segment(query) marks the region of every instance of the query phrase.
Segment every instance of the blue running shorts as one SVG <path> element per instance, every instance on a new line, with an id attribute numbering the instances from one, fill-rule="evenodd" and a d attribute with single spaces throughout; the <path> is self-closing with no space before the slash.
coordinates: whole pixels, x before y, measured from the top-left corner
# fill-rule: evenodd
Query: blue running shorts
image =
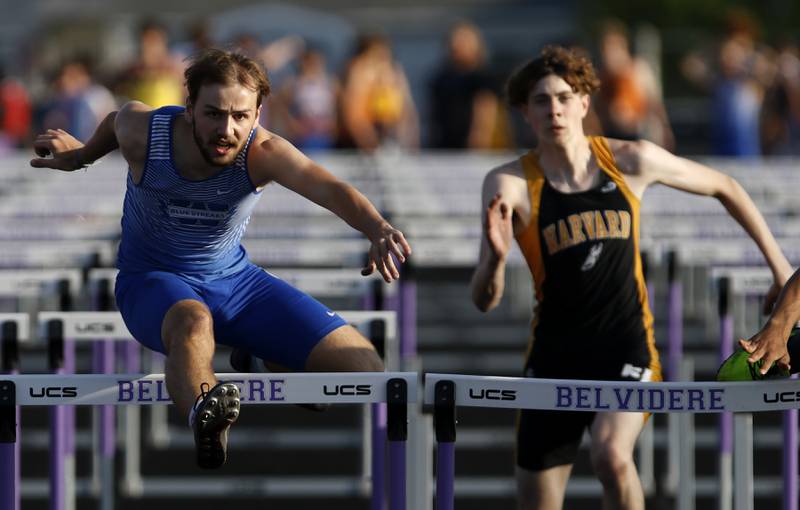
<path id="1" fill-rule="evenodd" d="M 162 322 L 169 308 L 178 301 L 189 299 L 203 302 L 212 313 L 216 343 L 245 349 L 255 356 L 293 370 L 303 370 L 308 356 L 319 341 L 332 331 L 347 324 L 341 317 L 311 297 L 253 264 L 249 264 L 244 270 L 234 275 L 209 281 L 202 281 L 168 272 L 156 271 L 140 273 L 119 272 L 116 282 L 115 294 L 118 307 L 129 330 L 137 341 L 152 350 L 165 353 L 161 335 Z"/>

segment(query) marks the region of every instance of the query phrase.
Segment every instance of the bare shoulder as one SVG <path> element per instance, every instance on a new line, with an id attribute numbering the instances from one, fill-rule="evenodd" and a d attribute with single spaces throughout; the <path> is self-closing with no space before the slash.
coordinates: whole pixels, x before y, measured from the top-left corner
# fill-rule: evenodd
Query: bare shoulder
<path id="1" fill-rule="evenodd" d="M 652 143 L 642 140 L 631 141 L 627 140 L 611 139 L 607 139 L 617 167 L 623 174 L 630 175 L 640 175 L 642 168 L 642 164 L 643 158 L 649 149 L 648 145 L 653 145 Z"/>
<path id="2" fill-rule="evenodd" d="M 280 174 L 297 169 L 310 161 L 307 157 L 286 139 L 259 126 L 254 137 L 247 155 L 248 167 L 254 182 L 262 186 L 274 180 L 279 180 Z"/>
<path id="3" fill-rule="evenodd" d="M 290 142 L 284 138 L 258 125 L 252 142 L 248 157 L 248 162 L 255 162 L 259 164 L 265 164 L 285 158 L 291 157 L 292 153 L 298 152 Z"/>
<path id="4" fill-rule="evenodd" d="M 131 101 L 122 106 L 116 116 L 114 122 L 115 133 L 123 156 L 132 164 L 143 161 L 146 157 L 149 124 L 152 108 L 146 104 L 136 101 Z"/>
<path id="5" fill-rule="evenodd" d="M 150 118 L 153 108 L 145 104 L 138 101 L 130 101 L 121 107 L 115 119 L 115 128 L 118 132 L 121 130 L 128 131 L 132 134 L 137 131 L 144 130 L 146 136 Z"/>
<path id="6" fill-rule="evenodd" d="M 491 169 L 485 176 L 485 182 L 491 180 L 493 181 L 511 179 L 522 179 L 524 182 L 524 172 L 520 160 L 518 159 L 511 160 Z"/>
<path id="7" fill-rule="evenodd" d="M 504 163 L 490 170 L 486 175 L 483 183 L 484 197 L 490 197 L 499 192 L 513 205 L 517 204 L 527 196 L 527 185 L 522 165 L 519 158 L 511 161 Z"/>

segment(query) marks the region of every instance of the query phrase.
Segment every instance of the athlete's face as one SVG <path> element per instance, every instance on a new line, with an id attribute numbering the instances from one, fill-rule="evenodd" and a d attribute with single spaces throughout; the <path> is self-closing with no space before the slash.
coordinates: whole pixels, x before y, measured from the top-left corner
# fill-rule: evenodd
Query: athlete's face
<path id="1" fill-rule="evenodd" d="M 557 75 L 551 74 L 539 80 L 529 94 L 527 103 L 522 107 L 522 112 L 540 142 L 564 145 L 573 139 L 584 136 L 582 122 L 588 111 L 589 101 L 589 96 L 575 91 L 564 79 Z"/>
<path id="2" fill-rule="evenodd" d="M 199 89 L 195 104 L 187 104 L 187 114 L 192 125 L 193 136 L 199 150 L 205 160 L 213 166 L 225 166 L 231 164 L 244 147 L 250 132 L 256 124 L 261 107 L 257 105 L 257 92 L 239 84 L 226 85 L 218 84 L 206 84 Z"/>

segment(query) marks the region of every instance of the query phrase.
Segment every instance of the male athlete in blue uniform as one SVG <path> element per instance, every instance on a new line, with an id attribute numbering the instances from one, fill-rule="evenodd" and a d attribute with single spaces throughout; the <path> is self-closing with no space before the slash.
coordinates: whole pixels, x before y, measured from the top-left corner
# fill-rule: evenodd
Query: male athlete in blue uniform
<path id="1" fill-rule="evenodd" d="M 268 77 L 254 61 L 240 54 L 212 49 L 198 55 L 185 72 L 188 95 L 186 108 L 174 106 L 153 109 L 139 102 L 130 102 L 107 117 L 85 145 L 62 130 L 49 130 L 35 139 L 36 157 L 30 165 L 70 171 L 82 168 L 118 148 L 129 165 L 115 293 L 118 306 L 131 333 L 144 346 L 166 354 L 166 383 L 172 399 L 194 428 L 199 466 L 216 469 L 225 462 L 228 430 L 239 414 L 239 394 L 235 384 L 217 382 L 211 364 L 216 342 L 246 350 L 279 370 L 334 371 L 382 371 L 382 363 L 370 342 L 323 305 L 249 262 L 240 241 L 262 189 L 270 182 L 278 183 L 330 210 L 367 237 L 372 242 L 364 275 L 378 271 L 388 283 L 400 277 L 392 256 L 403 263 L 412 250 L 401 232 L 391 226 L 359 191 L 339 180 L 280 137 L 259 126 L 262 101 L 270 92 Z"/>

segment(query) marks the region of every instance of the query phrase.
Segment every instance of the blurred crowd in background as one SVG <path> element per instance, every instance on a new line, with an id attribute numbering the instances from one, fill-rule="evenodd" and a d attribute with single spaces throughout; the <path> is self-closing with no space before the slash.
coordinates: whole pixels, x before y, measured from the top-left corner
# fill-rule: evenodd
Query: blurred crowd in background
<path id="1" fill-rule="evenodd" d="M 0 147 L 8 149 L 28 146 L 36 133 L 61 127 L 85 142 L 102 118 L 128 100 L 138 100 L 155 107 L 170 104 L 184 104 L 186 94 L 182 74 L 190 55 L 209 46 L 236 48 L 263 63 L 271 78 L 273 92 L 266 104 L 260 123 L 307 151 L 338 148 L 371 151 L 381 148 L 506 150 L 535 143 L 504 102 L 503 80 L 513 69 L 490 68 L 493 49 L 487 45 L 478 23 L 466 19 L 453 24 L 442 38 L 442 51 L 435 70 L 413 84 L 394 52 L 391 38 L 380 31 L 367 31 L 346 42 L 352 49 L 343 65 L 333 65 L 326 44 L 293 35 L 265 40 L 258 33 L 242 32 L 230 40 L 214 40 L 205 21 L 196 21 L 177 34 L 155 19 L 141 19 L 135 34 L 135 56 L 113 68 L 97 68 L 98 51 L 63 55 L 55 65 L 40 66 L 33 71 L 42 82 L 37 86 L 31 82 L 31 73 L 0 72 Z M 710 128 L 706 154 L 726 156 L 800 155 L 800 52 L 797 39 L 766 40 L 750 15 L 737 9 L 726 16 L 724 29 L 710 45 L 688 51 L 679 58 L 680 77 L 694 92 L 707 98 L 705 117 Z M 631 27 L 618 20 L 608 19 L 599 23 L 591 41 L 580 41 L 595 65 L 603 83 L 587 119 L 587 131 L 625 139 L 649 139 L 675 151 L 682 147 L 671 126 L 669 109 L 665 107 L 661 63 L 634 46 Z M 531 48 L 529 58 L 534 57 L 540 48 Z"/>

